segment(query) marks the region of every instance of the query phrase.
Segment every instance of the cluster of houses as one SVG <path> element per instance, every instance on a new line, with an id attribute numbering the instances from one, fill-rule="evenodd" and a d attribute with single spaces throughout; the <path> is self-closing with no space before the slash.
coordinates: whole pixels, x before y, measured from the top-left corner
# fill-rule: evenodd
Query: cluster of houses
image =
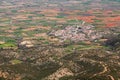
<path id="1" fill-rule="evenodd" d="M 68 40 L 75 41 L 73 42 L 84 41 L 93 41 L 101 38 L 103 34 L 103 33 L 100 32 L 95 29 L 95 26 L 89 25 L 81 25 L 83 26 L 79 25 L 74 25 L 72 26 L 68 26 L 61 30 L 53 31 L 49 34 L 56 37 L 57 37 L 61 40 L 63 41 Z"/>

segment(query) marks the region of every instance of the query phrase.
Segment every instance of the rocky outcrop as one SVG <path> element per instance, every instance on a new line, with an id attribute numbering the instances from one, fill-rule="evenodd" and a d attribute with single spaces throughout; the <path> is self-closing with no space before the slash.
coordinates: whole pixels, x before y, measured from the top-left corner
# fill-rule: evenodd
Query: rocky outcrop
<path id="1" fill-rule="evenodd" d="M 19 47 L 23 47 L 30 48 L 34 46 L 32 42 L 27 40 L 26 40 L 24 41 L 23 41 L 19 43 Z"/>
<path id="2" fill-rule="evenodd" d="M 21 80 L 21 76 L 19 74 L 9 73 L 6 71 L 7 72 L 0 70 L 0 78 L 2 78 L 2 80 Z"/>
<path id="3" fill-rule="evenodd" d="M 71 72 L 73 71 L 71 71 L 67 68 L 61 68 L 58 70 L 57 71 L 46 78 L 42 80 L 58 80 L 62 77 L 67 76 L 71 76 L 75 75 Z"/>

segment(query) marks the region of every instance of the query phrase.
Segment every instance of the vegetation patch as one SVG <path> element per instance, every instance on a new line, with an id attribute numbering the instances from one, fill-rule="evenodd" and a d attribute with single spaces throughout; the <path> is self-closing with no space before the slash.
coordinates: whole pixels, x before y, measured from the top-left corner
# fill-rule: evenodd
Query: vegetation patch
<path id="1" fill-rule="evenodd" d="M 21 61 L 16 59 L 14 60 L 9 61 L 13 64 L 19 64 L 23 62 Z"/>

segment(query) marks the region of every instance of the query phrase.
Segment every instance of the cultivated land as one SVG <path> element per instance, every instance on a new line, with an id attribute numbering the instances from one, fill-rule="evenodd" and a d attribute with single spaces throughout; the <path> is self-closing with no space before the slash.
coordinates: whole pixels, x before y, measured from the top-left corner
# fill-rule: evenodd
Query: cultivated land
<path id="1" fill-rule="evenodd" d="M 0 80 L 119 80 L 120 78 L 120 0 L 0 0 Z"/>

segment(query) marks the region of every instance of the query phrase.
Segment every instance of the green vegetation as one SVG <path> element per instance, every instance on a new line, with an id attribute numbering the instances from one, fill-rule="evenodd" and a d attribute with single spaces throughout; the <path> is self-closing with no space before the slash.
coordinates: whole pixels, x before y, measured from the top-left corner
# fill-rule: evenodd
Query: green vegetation
<path id="1" fill-rule="evenodd" d="M 0 44 L 0 48 L 11 47 L 16 47 L 17 45 L 16 44 L 16 40 L 9 37 L 1 36 L 0 35 L 0 40 L 6 43 Z"/>
<path id="2" fill-rule="evenodd" d="M 46 16 L 43 14 L 36 14 L 36 16 L 41 17 Z"/>
<path id="3" fill-rule="evenodd" d="M 66 22 L 71 23 L 76 23 L 78 21 L 74 20 L 69 20 Z"/>
<path id="4" fill-rule="evenodd" d="M 5 12 L 7 10 L 5 9 L 0 8 L 0 12 Z"/>
<path id="5" fill-rule="evenodd" d="M 49 42 L 50 41 L 46 41 L 42 44 L 47 44 L 48 46 Z"/>
<path id="6" fill-rule="evenodd" d="M 101 22 L 103 21 L 101 20 L 94 19 L 95 24 L 96 23 Z"/>
<path id="7" fill-rule="evenodd" d="M 18 11 L 16 10 L 11 10 L 12 13 L 16 13 Z"/>
<path id="8" fill-rule="evenodd" d="M 37 40 L 45 40 L 45 38 L 44 37 L 41 37 L 37 38 Z"/>
<path id="9" fill-rule="evenodd" d="M 14 60 L 9 61 L 13 64 L 19 64 L 23 62 L 21 61 L 16 59 Z"/>
<path id="10" fill-rule="evenodd" d="M 12 47 L 16 47 L 16 44 L 10 43 L 3 43 L 5 44 L 0 44 L 0 48 Z"/>
<path id="11" fill-rule="evenodd" d="M 28 16 L 28 18 L 32 19 L 34 17 L 32 16 Z"/>
<path id="12" fill-rule="evenodd" d="M 82 20 L 68 20 L 67 23 L 72 24 L 78 24 L 82 23 Z"/>
<path id="13" fill-rule="evenodd" d="M 11 20 L 7 19 L 9 20 L 5 20 L 1 21 L 3 25 L 4 24 L 10 24 Z"/>
<path id="14" fill-rule="evenodd" d="M 21 22 L 27 23 L 31 23 L 33 21 L 31 20 L 22 20 Z"/>
<path id="15" fill-rule="evenodd" d="M 16 40 L 12 39 L 8 39 L 7 38 L 6 43 L 16 43 Z"/>
<path id="16" fill-rule="evenodd" d="M 91 45 L 87 45 L 82 43 L 80 46 L 80 44 L 78 45 L 70 45 L 65 48 L 65 52 L 70 53 L 76 50 L 86 50 L 99 48 L 105 47 L 103 46 Z"/>
<path id="17" fill-rule="evenodd" d="M 13 34 L 17 37 L 21 37 L 22 35 L 22 31 L 20 30 L 16 30 L 16 32 L 15 30 Z"/>
<path id="18" fill-rule="evenodd" d="M 120 0 L 102 0 L 103 2 L 107 2 L 112 1 L 120 2 Z"/>
<path id="19" fill-rule="evenodd" d="M 90 5 L 92 1 L 93 0 L 88 0 L 88 1 L 81 3 L 85 5 Z"/>
<path id="20" fill-rule="evenodd" d="M 55 17 L 59 18 L 63 18 L 65 17 L 61 15 L 59 15 Z"/>

